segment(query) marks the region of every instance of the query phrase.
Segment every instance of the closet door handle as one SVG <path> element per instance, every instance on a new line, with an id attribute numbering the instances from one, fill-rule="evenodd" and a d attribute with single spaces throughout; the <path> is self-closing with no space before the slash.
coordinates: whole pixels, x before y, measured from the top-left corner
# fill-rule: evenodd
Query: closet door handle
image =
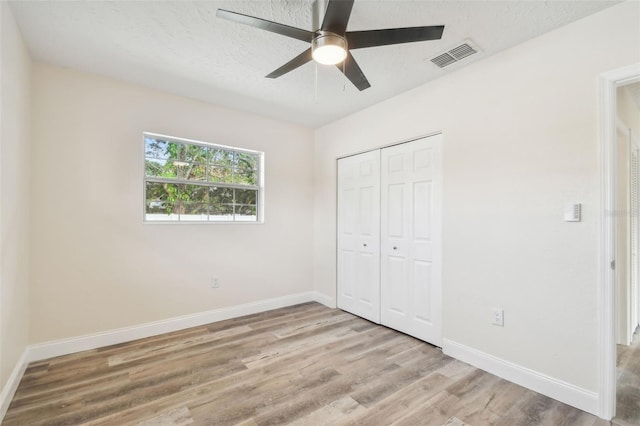
<path id="1" fill-rule="evenodd" d="M 367 247 L 367 244 L 365 243 L 362 244 L 364 245 L 362 246 Z"/>
<path id="2" fill-rule="evenodd" d="M 397 247 L 395 246 L 393 246 L 393 250 L 397 250 Z"/>

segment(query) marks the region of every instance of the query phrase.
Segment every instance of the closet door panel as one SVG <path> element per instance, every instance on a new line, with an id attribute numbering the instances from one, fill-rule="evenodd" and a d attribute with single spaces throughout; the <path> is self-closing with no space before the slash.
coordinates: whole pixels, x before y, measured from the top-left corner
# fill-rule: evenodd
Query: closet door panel
<path id="1" fill-rule="evenodd" d="M 441 135 L 381 149 L 381 320 L 383 324 L 437 345 L 441 345 L 442 336 L 441 311 L 441 203 L 440 199 L 441 185 Z"/>
<path id="2" fill-rule="evenodd" d="M 408 315 L 409 305 L 408 295 L 409 297 L 408 281 L 406 276 L 407 268 L 407 258 L 397 255 L 388 255 L 383 261 L 386 267 L 383 277 L 383 282 L 390 282 L 394 283 L 393 291 L 383 292 L 382 301 L 382 305 L 386 307 L 387 315 L 382 315 L 382 323 L 386 325 L 389 324 L 394 324 L 398 321 L 394 321 L 389 317 L 393 316 L 396 318 L 404 318 Z"/>
<path id="3" fill-rule="evenodd" d="M 338 215 L 337 219 L 338 241 L 337 271 L 338 307 L 377 323 L 380 321 L 380 154 L 378 150 L 338 160 Z"/>

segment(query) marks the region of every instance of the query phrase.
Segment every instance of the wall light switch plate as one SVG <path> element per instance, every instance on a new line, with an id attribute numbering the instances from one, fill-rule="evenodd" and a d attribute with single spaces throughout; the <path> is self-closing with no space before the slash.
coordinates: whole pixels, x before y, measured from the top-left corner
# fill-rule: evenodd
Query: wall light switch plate
<path id="1" fill-rule="evenodd" d="M 567 222 L 581 222 L 581 203 L 576 204 L 569 204 L 565 206 L 564 215 L 564 220 Z"/>
<path id="2" fill-rule="evenodd" d="M 492 311 L 492 324 L 499 326 L 504 326 L 504 312 L 503 310 L 498 308 L 494 308 Z"/>

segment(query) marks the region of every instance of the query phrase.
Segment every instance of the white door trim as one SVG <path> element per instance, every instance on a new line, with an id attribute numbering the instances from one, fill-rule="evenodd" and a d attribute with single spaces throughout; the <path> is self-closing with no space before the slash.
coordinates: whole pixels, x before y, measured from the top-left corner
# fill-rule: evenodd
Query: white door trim
<path id="1" fill-rule="evenodd" d="M 630 267 L 629 292 L 630 296 L 629 307 L 630 311 L 629 315 L 630 319 L 629 336 L 631 342 L 638 323 L 638 303 L 640 299 L 638 296 L 638 272 L 640 272 L 640 266 L 638 263 L 638 245 L 639 241 L 638 224 L 638 194 L 640 173 L 639 169 L 640 153 L 640 148 L 635 144 L 631 134 L 631 130 L 628 129 L 630 148 L 631 153 L 630 158 L 630 187 L 629 202 L 630 211 L 629 234 Z M 635 188 L 635 197 L 633 192 Z"/>
<path id="2" fill-rule="evenodd" d="M 615 253 L 615 176 L 615 146 L 617 125 L 616 108 L 616 89 L 620 86 L 640 81 L 640 62 L 632 65 L 601 74 L 599 81 L 599 134 L 601 167 L 601 202 L 602 206 L 600 256 L 600 282 L 598 295 L 600 308 L 599 317 L 599 338 L 600 342 L 599 381 L 600 417 L 610 420 L 615 414 L 616 398 L 616 353 L 615 330 L 615 277 L 610 265 Z"/>
<path id="3" fill-rule="evenodd" d="M 437 131 L 406 139 L 402 140 L 393 142 L 386 143 L 381 145 L 376 145 L 375 147 L 363 150 L 355 151 L 348 154 L 342 155 L 336 158 L 336 161 L 353 156 L 372 151 L 379 150 L 398 145 L 411 142 L 422 139 L 427 138 L 438 135 L 442 135 L 444 133 L 441 131 Z"/>

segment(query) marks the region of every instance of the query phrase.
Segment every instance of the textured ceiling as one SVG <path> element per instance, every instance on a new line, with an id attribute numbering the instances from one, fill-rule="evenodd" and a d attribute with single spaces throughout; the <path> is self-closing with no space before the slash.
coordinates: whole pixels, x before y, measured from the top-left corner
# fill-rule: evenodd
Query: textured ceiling
<path id="1" fill-rule="evenodd" d="M 11 1 L 11 7 L 33 57 L 37 60 L 105 75 L 205 101 L 312 127 L 320 126 L 439 77 L 509 47 L 613 5 L 616 1 L 457 1 L 356 0 L 347 30 L 360 30 L 445 24 L 442 40 L 355 50 L 353 54 L 373 87 L 360 93 L 333 67 L 309 63 L 278 79 L 265 79 L 266 75 L 308 48 L 308 43 L 216 18 L 216 9 L 222 8 L 310 30 L 313 25 L 313 2 L 308 0 L 207 1 Z M 429 59 L 469 39 L 482 51 L 443 70 L 432 64 Z"/>

